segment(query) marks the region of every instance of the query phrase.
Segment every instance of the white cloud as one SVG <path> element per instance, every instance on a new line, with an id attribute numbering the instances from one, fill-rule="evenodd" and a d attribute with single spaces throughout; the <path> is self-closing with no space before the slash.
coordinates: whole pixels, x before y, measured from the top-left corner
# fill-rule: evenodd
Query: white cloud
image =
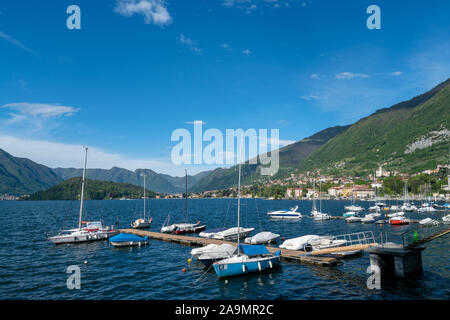
<path id="1" fill-rule="evenodd" d="M 114 10 L 117 13 L 124 16 L 129 17 L 133 16 L 135 14 L 144 15 L 144 22 L 147 24 L 153 24 L 161 26 L 167 25 L 172 22 L 172 18 L 170 14 L 167 9 L 165 1 L 163 0 L 117 0 Z"/>
<path id="2" fill-rule="evenodd" d="M 394 76 L 398 76 L 402 75 L 402 72 L 400 71 L 395 71 L 397 72 L 392 72 L 391 75 Z"/>
<path id="3" fill-rule="evenodd" d="M 343 72 L 336 74 L 336 78 L 339 79 L 345 79 L 362 78 L 368 78 L 369 76 L 369 75 L 362 73 Z"/>
<path id="4" fill-rule="evenodd" d="M 178 42 L 182 45 L 186 46 L 191 50 L 195 52 L 200 53 L 202 52 L 202 49 L 198 47 L 196 42 L 191 39 L 187 37 L 183 34 L 180 34 L 179 39 L 178 37 Z"/>
<path id="5" fill-rule="evenodd" d="M 257 8 L 275 8 L 290 7 L 290 3 L 294 3 L 294 4 L 298 3 L 298 0 L 223 0 L 222 4 L 226 7 L 231 8 L 236 8 L 242 10 L 247 14 L 249 14 Z M 298 5 L 306 6 L 306 2 L 303 2 Z"/>
<path id="6" fill-rule="evenodd" d="M 38 57 L 39 57 L 39 54 L 33 50 L 27 47 L 19 41 L 15 39 L 11 36 L 4 33 L 5 32 L 0 31 L 0 38 L 2 38 L 20 48 Z"/>
<path id="7" fill-rule="evenodd" d="M 32 121 L 35 120 L 45 120 L 53 118 L 58 118 L 64 116 L 70 116 L 77 112 L 79 109 L 69 106 L 65 106 L 57 104 L 29 103 L 25 102 L 18 103 L 12 103 L 3 105 L 0 109 L 9 109 L 13 111 L 8 114 L 11 118 L 7 120 L 7 124 L 12 124 L 28 120 Z"/>
<path id="8" fill-rule="evenodd" d="M 196 120 L 192 121 L 186 121 L 185 124 L 200 125 L 206 125 L 206 122 L 205 122 L 201 120 Z"/>
<path id="9" fill-rule="evenodd" d="M 252 52 L 248 49 L 246 49 L 242 51 L 242 53 L 248 56 L 252 54 Z"/>
<path id="10" fill-rule="evenodd" d="M 319 75 L 317 74 L 312 74 L 311 77 L 313 79 L 319 79 Z"/>
<path id="11" fill-rule="evenodd" d="M 322 100 L 327 98 L 328 97 L 314 95 L 310 94 L 311 95 L 306 95 L 305 97 L 305 95 L 300 97 L 301 99 L 310 101 L 311 100 Z"/>
<path id="12" fill-rule="evenodd" d="M 229 44 L 225 43 L 221 44 L 221 46 L 223 49 L 231 51 L 232 50 Z"/>

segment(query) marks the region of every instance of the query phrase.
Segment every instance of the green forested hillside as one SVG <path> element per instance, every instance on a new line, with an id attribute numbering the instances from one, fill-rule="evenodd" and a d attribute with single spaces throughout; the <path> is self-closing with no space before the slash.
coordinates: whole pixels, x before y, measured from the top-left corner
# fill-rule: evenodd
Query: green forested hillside
<path id="1" fill-rule="evenodd" d="M 43 165 L 38 164 L 28 159 L 15 157 L 0 148 L 0 194 L 21 195 L 32 193 L 39 190 L 46 189 L 59 183 L 63 180 L 49 168 Z"/>
<path id="2" fill-rule="evenodd" d="M 279 159 L 280 169 L 276 176 L 281 176 L 290 172 L 304 159 L 310 155 L 314 151 L 318 149 L 330 139 L 347 130 L 349 126 L 336 126 L 321 131 L 309 137 L 279 149 Z M 238 166 L 234 166 L 230 168 L 219 168 L 212 171 L 200 179 L 197 183 L 192 186 L 192 191 L 196 192 L 208 190 L 215 190 L 228 188 L 237 184 L 238 170 Z M 242 182 L 244 185 L 254 183 L 263 179 L 269 179 L 269 177 L 260 175 L 261 164 L 242 164 Z"/>
<path id="3" fill-rule="evenodd" d="M 136 199 L 143 197 L 143 188 L 127 183 L 118 183 L 86 179 L 85 188 L 85 199 L 90 200 L 103 200 L 121 198 L 122 197 Z M 81 188 L 81 177 L 77 177 L 66 180 L 59 184 L 44 191 L 39 191 L 23 199 L 28 200 L 76 200 L 80 198 Z M 147 197 L 153 197 L 156 195 L 153 191 L 147 190 Z"/>

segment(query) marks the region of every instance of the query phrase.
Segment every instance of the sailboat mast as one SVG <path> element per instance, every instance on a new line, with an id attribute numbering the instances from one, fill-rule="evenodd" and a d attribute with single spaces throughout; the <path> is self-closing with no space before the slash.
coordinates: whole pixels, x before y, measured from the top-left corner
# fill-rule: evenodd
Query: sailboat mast
<path id="1" fill-rule="evenodd" d="M 188 196 L 187 191 L 187 171 L 185 168 L 185 211 L 186 221 L 185 221 L 187 224 L 188 216 L 188 204 L 187 200 Z"/>
<path id="2" fill-rule="evenodd" d="M 313 208 L 312 210 L 314 211 L 318 209 L 316 209 L 315 190 L 315 180 L 313 177 Z"/>
<path id="3" fill-rule="evenodd" d="M 83 210 L 84 194 L 85 178 L 87 162 L 87 155 L 88 149 L 86 146 L 85 151 L 85 157 L 83 173 L 82 180 L 82 185 L 80 206 L 79 219 L 79 223 L 78 228 L 81 229 L 82 214 Z"/>
<path id="4" fill-rule="evenodd" d="M 241 172 L 241 162 L 239 162 L 239 169 L 238 186 L 238 225 L 237 223 L 238 229 L 238 237 L 237 241 L 238 249 L 238 256 L 240 252 L 239 250 L 240 240 L 240 190 Z"/>
<path id="5" fill-rule="evenodd" d="M 319 181 L 320 186 L 319 187 L 319 199 L 320 209 L 320 213 L 322 213 L 322 205 L 321 190 L 321 178 Z"/>

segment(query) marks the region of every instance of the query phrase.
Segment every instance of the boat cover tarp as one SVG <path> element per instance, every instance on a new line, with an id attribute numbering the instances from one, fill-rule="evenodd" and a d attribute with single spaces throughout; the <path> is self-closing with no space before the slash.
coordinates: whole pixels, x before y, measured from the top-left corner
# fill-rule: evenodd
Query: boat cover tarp
<path id="1" fill-rule="evenodd" d="M 270 254 L 270 253 L 267 248 L 263 245 L 240 245 L 240 248 L 244 253 L 245 254 L 249 256 L 256 255 L 266 254 Z"/>
<path id="2" fill-rule="evenodd" d="M 109 241 L 112 242 L 119 242 L 138 241 L 143 241 L 148 239 L 148 235 L 144 238 L 133 234 L 121 233 L 117 235 L 110 238 Z"/>

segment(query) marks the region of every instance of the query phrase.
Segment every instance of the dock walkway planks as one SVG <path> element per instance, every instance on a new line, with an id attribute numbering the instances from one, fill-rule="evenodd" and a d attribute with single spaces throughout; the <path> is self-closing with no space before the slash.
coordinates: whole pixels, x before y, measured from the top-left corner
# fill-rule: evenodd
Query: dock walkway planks
<path id="1" fill-rule="evenodd" d="M 143 237 L 147 236 L 151 239 L 171 242 L 193 246 L 213 244 L 217 244 L 219 245 L 225 243 L 236 245 L 236 242 L 225 241 L 217 239 L 213 239 L 189 236 L 162 233 L 135 229 L 121 229 L 120 232 L 125 233 L 135 234 Z M 291 250 L 283 249 L 267 246 L 268 250 L 272 253 L 277 251 L 281 251 L 281 258 L 287 261 L 294 261 L 296 262 L 314 264 L 324 266 L 332 266 L 336 265 L 341 261 L 337 258 L 331 257 L 324 257 L 312 256 L 302 251 Z"/>

